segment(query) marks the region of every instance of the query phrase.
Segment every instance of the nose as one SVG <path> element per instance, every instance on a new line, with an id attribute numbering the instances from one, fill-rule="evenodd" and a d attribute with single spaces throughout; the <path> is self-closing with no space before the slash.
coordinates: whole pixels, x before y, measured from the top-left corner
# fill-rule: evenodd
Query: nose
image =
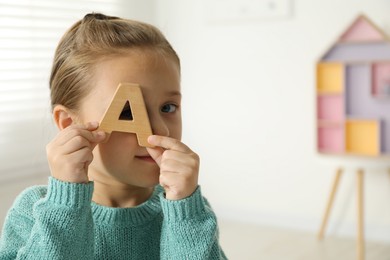
<path id="1" fill-rule="evenodd" d="M 168 127 L 164 120 L 160 117 L 159 116 L 155 116 L 151 118 L 150 117 L 150 121 L 153 134 L 163 136 L 169 136 L 170 134 L 169 128 Z"/>

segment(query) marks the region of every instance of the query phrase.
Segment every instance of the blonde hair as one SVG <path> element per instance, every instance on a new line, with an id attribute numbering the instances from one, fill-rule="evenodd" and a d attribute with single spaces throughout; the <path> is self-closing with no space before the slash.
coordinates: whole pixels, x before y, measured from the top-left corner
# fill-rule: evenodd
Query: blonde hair
<path id="1" fill-rule="evenodd" d="M 91 87 L 89 83 L 92 79 L 95 64 L 101 59 L 120 54 L 131 48 L 146 48 L 160 51 L 176 60 L 180 69 L 180 59 L 171 45 L 160 31 L 152 25 L 136 21 L 124 19 L 118 17 L 108 16 L 98 13 L 91 13 L 86 15 L 83 19 L 77 22 L 64 34 L 57 47 L 54 58 L 50 79 L 51 102 L 52 108 L 58 104 L 63 105 L 69 109 L 77 110 L 81 99 L 86 96 Z"/>

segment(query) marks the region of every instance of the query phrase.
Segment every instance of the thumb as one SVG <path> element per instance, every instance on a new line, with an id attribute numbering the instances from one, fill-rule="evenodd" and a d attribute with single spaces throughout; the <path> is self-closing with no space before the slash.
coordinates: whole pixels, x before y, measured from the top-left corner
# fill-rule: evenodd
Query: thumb
<path id="1" fill-rule="evenodd" d="M 91 150 L 95 150 L 94 149 L 99 143 L 103 143 L 107 142 L 109 135 L 104 132 L 99 130 L 100 131 L 96 131 L 92 132 L 93 135 L 95 139 L 91 144 Z"/>
<path id="2" fill-rule="evenodd" d="M 160 147 L 156 147 L 150 148 L 151 147 L 146 147 L 147 151 L 149 154 L 155 161 L 158 165 L 160 168 L 162 156 L 164 151 L 165 150 Z"/>

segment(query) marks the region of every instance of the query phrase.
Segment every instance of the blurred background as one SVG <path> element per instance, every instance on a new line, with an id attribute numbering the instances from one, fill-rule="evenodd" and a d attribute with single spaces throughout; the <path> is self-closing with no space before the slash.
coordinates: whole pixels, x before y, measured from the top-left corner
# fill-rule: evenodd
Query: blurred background
<path id="1" fill-rule="evenodd" d="M 70 0 L 0 1 L 0 225 L 16 195 L 27 186 L 46 183 L 49 174 L 44 147 L 56 133 L 50 114 L 48 82 L 53 54 L 60 37 L 76 20 L 93 11 L 152 23 L 161 29 L 181 57 L 182 68 L 183 116 L 183 141 L 201 156 L 200 182 L 204 194 L 210 201 L 219 218 L 221 226 L 221 242 L 231 259 L 325 259 L 354 259 L 356 228 L 356 191 L 355 170 L 365 168 L 365 236 L 367 240 L 367 259 L 390 259 L 390 187 L 389 160 L 327 156 L 318 154 L 316 150 L 316 132 L 315 67 L 318 60 L 347 28 L 359 14 L 365 14 L 386 33 L 390 35 L 390 1 L 386 0 L 204 0 L 199 1 L 181 0 Z M 317 243 L 316 236 L 337 167 L 345 169 L 330 218 L 325 241 Z M 344 255 L 334 253 L 333 248 L 341 245 Z"/>

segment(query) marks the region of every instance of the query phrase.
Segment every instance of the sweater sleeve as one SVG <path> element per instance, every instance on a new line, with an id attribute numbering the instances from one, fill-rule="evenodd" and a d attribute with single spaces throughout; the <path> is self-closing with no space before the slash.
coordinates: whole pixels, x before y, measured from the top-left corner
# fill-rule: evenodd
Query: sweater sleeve
<path id="1" fill-rule="evenodd" d="M 43 187 L 39 188 L 35 187 L 28 189 L 17 198 L 13 206 L 9 211 L 4 224 L 0 241 L 0 259 L 92 259 L 94 245 L 93 224 L 91 208 L 91 201 L 93 189 L 93 183 L 84 184 L 66 183 L 50 177 L 47 192 Z"/>
<path id="2" fill-rule="evenodd" d="M 214 259 L 227 259 L 219 244 L 219 236 L 216 216 L 215 215 L 206 199 L 202 197 L 199 185 L 197 189 L 190 197 L 177 201 L 167 200 L 161 192 L 160 197 L 164 217 L 161 238 L 161 259 Z"/>

